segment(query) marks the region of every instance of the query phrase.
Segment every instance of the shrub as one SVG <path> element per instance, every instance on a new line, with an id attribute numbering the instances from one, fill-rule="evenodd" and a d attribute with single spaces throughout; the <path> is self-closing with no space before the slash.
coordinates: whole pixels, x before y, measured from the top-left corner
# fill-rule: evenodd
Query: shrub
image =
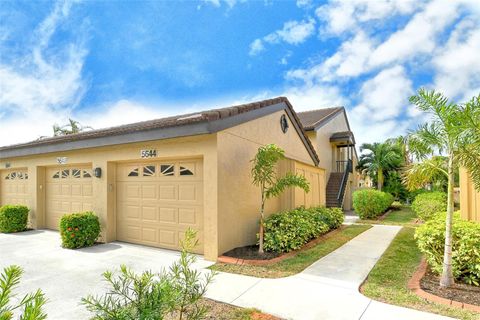
<path id="1" fill-rule="evenodd" d="M 305 244 L 309 241 L 331 230 L 339 227 L 343 221 L 344 217 L 341 209 L 335 208 L 314 207 L 307 209 L 301 207 L 293 210 L 271 215 L 264 221 L 264 250 L 274 252 L 287 252 L 301 248 Z"/>
<path id="2" fill-rule="evenodd" d="M 17 318 L 22 319 L 42 320 L 47 318 L 46 314 L 43 311 L 43 307 L 46 302 L 46 299 L 42 291 L 39 289 L 34 293 L 30 293 L 20 299 L 13 294 L 13 290 L 19 285 L 23 271 L 19 266 L 14 265 L 4 268 L 0 276 L 0 319 L 5 320 L 10 320 L 14 318 L 14 310 L 21 310 L 21 315 Z M 12 299 L 15 305 L 11 305 Z"/>
<path id="3" fill-rule="evenodd" d="M 189 253 L 197 244 L 195 232 L 190 229 L 185 233 L 185 239 L 182 243 L 182 249 L 180 257 L 170 268 L 168 272 L 164 270 L 159 273 L 154 273 L 147 271 L 137 274 L 122 264 L 119 274 L 107 271 L 103 275 L 105 280 L 111 287 L 108 293 L 101 296 L 89 296 L 82 299 L 82 304 L 86 306 L 89 311 L 95 314 L 94 319 L 130 320 L 143 319 L 187 319 L 196 320 L 205 318 L 207 308 L 201 304 L 201 300 L 216 273 L 212 272 L 205 275 L 200 271 L 192 268 L 198 257 Z"/>
<path id="4" fill-rule="evenodd" d="M 29 210 L 26 206 L 18 205 L 6 205 L 0 208 L 0 232 L 7 233 L 18 232 L 23 231 L 27 229 L 28 216 Z"/>
<path id="5" fill-rule="evenodd" d="M 85 212 L 83 213 L 79 213 L 67 214 L 63 216 L 60 221 L 59 227 L 62 240 L 62 246 L 66 248 L 78 248 L 92 246 L 99 237 L 101 229 L 98 217 L 92 212 Z"/>
<path id="6" fill-rule="evenodd" d="M 430 192 L 426 193 L 422 193 L 416 196 L 412 204 L 412 210 L 416 213 L 418 217 L 424 221 L 428 221 L 437 213 L 446 211 L 447 205 L 447 195 L 442 192 Z"/>
<path id="7" fill-rule="evenodd" d="M 361 219 L 373 219 L 377 217 L 384 212 L 390 207 L 394 200 L 393 196 L 391 194 L 383 192 L 373 189 L 364 189 L 362 190 L 358 190 L 353 193 L 353 207 L 355 211 Z"/>
<path id="8" fill-rule="evenodd" d="M 480 224 L 472 221 L 468 221 L 460 219 L 459 213 L 455 213 L 452 230 L 452 240 L 453 244 L 452 253 L 452 264 L 453 274 L 456 279 L 473 285 L 480 286 Z M 417 228 L 415 235 L 419 249 L 426 255 L 427 260 L 433 271 L 439 274 L 442 272 L 442 266 L 444 250 L 445 234 L 445 213 L 437 214 L 429 221 Z"/>

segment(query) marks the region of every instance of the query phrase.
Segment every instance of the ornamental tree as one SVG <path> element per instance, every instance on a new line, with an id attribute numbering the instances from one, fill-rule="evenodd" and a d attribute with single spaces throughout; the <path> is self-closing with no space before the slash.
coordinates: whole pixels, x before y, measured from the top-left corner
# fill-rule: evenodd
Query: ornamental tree
<path id="1" fill-rule="evenodd" d="M 465 104 L 456 104 L 440 93 L 423 89 L 419 89 L 418 95 L 410 97 L 410 102 L 429 115 L 431 120 L 421 126 L 415 131 L 410 134 L 409 143 L 416 155 L 420 155 L 423 161 L 419 164 L 414 164 L 406 171 L 406 181 L 410 189 L 417 185 L 430 181 L 434 178 L 442 175 L 447 178 L 448 182 L 446 223 L 443 268 L 440 283 L 440 287 L 450 287 L 454 282 L 452 270 L 452 230 L 454 206 L 454 199 L 453 194 L 455 170 L 459 165 L 465 166 L 471 174 L 477 190 L 480 190 L 480 140 L 479 136 L 480 130 L 480 95 L 473 98 Z M 436 156 L 429 158 L 433 154 L 445 155 L 446 158 Z"/>
<path id="2" fill-rule="evenodd" d="M 268 199 L 279 196 L 287 187 L 299 187 L 308 193 L 310 189 L 309 183 L 304 176 L 294 174 L 289 172 L 285 176 L 281 177 L 277 176 L 277 163 L 281 160 L 285 158 L 284 154 L 284 150 L 273 144 L 269 144 L 259 148 L 257 153 L 254 159 L 252 159 L 253 166 L 251 172 L 254 185 L 260 187 L 261 195 L 260 215 L 259 238 L 259 253 L 264 254 L 263 244 L 264 240 L 264 218 L 265 204 Z"/>

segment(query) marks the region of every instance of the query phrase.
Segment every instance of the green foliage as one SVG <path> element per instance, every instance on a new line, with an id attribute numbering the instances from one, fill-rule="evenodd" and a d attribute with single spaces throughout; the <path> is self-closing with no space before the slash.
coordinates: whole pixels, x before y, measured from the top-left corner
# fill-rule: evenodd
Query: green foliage
<path id="1" fill-rule="evenodd" d="M 460 218 L 459 213 L 454 213 L 454 222 L 452 226 L 452 261 L 453 275 L 456 279 L 480 287 L 480 224 L 475 222 L 462 220 Z M 442 268 L 445 237 L 445 213 L 436 214 L 434 218 L 417 228 L 415 235 L 419 249 L 425 254 L 429 264 L 434 272 L 438 273 L 442 273 Z"/>
<path id="2" fill-rule="evenodd" d="M 26 206 L 18 205 L 6 205 L 0 208 L 0 232 L 5 233 L 19 232 L 27 229 L 28 216 L 29 210 Z"/>
<path id="3" fill-rule="evenodd" d="M 390 207 L 394 200 L 394 198 L 391 194 L 372 189 L 365 189 L 361 190 L 358 190 L 353 193 L 353 207 L 355 211 L 361 219 L 373 219 L 377 217 L 384 212 Z"/>
<path id="4" fill-rule="evenodd" d="M 378 189 L 382 191 L 385 172 L 398 169 L 402 165 L 404 156 L 400 147 L 396 144 L 388 143 L 375 143 L 371 144 L 367 143 L 361 145 L 360 152 L 369 151 L 361 155 L 356 169 L 360 171 L 364 174 L 370 175 L 371 177 L 376 176 L 377 180 Z"/>
<path id="5" fill-rule="evenodd" d="M 109 292 L 102 296 L 89 296 L 82 299 L 82 304 L 86 306 L 89 311 L 96 315 L 92 319 L 102 320 L 173 319 L 184 319 L 195 320 L 204 319 L 207 309 L 200 302 L 205 293 L 208 286 L 212 281 L 215 274 L 214 272 L 204 276 L 192 267 L 196 260 L 196 256 L 189 253 L 197 244 L 195 232 L 189 229 L 185 234 L 185 239 L 182 243 L 182 249 L 180 259 L 171 266 L 169 271 L 163 271 L 159 273 L 154 273 L 147 271 L 137 274 L 122 264 L 119 274 L 107 271 L 102 275 L 111 288 Z"/>
<path id="6" fill-rule="evenodd" d="M 66 248 L 72 248 L 70 249 L 92 246 L 99 237 L 101 229 L 98 217 L 92 212 L 86 212 L 82 213 L 65 214 L 60 221 L 59 227 L 62 240 L 62 246 Z"/>
<path id="7" fill-rule="evenodd" d="M 292 173 L 288 173 L 283 177 L 277 177 L 277 163 L 284 158 L 284 150 L 273 144 L 269 144 L 259 148 L 255 157 L 252 161 L 253 165 L 251 172 L 254 185 L 260 187 L 261 197 L 260 210 L 259 243 L 259 252 L 264 253 L 264 211 L 266 200 L 280 195 L 287 187 L 301 187 L 305 192 L 309 192 L 309 184 L 305 177 L 300 175 L 296 175 Z"/>
<path id="8" fill-rule="evenodd" d="M 41 290 L 38 290 L 34 293 L 27 294 L 15 305 L 10 305 L 10 301 L 13 296 L 13 291 L 19 284 L 23 270 L 18 266 L 13 265 L 3 269 L 3 271 L 0 277 L 0 320 L 8 320 L 13 319 L 15 310 L 22 309 L 21 313 L 20 320 L 41 320 L 46 319 L 46 315 L 43 311 L 42 308 L 46 302 L 44 295 Z"/>
<path id="9" fill-rule="evenodd" d="M 390 171 L 386 176 L 385 187 L 384 185 L 383 191 L 392 194 L 397 201 L 406 201 L 408 193 L 408 192 L 402 182 L 402 180 L 400 174 L 396 171 Z"/>
<path id="10" fill-rule="evenodd" d="M 412 204 L 412 210 L 414 210 L 419 218 L 424 221 L 427 221 L 433 218 L 436 213 L 443 212 L 447 209 L 447 194 L 443 192 L 425 192 L 425 193 L 418 194 Z"/>
<path id="11" fill-rule="evenodd" d="M 299 249 L 309 241 L 331 230 L 339 227 L 343 223 L 344 217 L 342 210 L 338 208 L 332 208 L 316 207 L 307 209 L 302 207 L 293 210 L 271 215 L 265 221 L 265 230 L 264 247 L 266 251 L 279 252 L 287 252 Z"/>

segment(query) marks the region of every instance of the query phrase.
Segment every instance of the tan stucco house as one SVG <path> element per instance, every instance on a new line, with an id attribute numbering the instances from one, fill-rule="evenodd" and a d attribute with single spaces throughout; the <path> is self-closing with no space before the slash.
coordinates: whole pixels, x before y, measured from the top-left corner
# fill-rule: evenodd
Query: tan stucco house
<path id="1" fill-rule="evenodd" d="M 288 100 L 281 97 L 253 103 L 142 122 L 70 135 L 39 139 L 34 141 L 0 148 L 0 204 L 25 204 L 31 209 L 30 218 L 32 228 L 58 229 L 59 218 L 66 213 L 92 210 L 99 216 L 102 227 L 102 241 L 108 242 L 116 240 L 170 249 L 178 249 L 179 241 L 189 226 L 199 231 L 200 246 L 196 250 L 210 260 L 233 248 L 254 243 L 258 224 L 259 190 L 251 184 L 251 161 L 260 145 L 274 143 L 285 150 L 286 158 L 278 168 L 280 173 L 290 171 L 305 175 L 310 183 L 311 191 L 307 194 L 299 189 L 289 190 L 277 199 L 269 200 L 266 212 L 271 213 L 300 206 L 327 205 L 349 207 L 355 178 L 349 171 L 356 159 L 353 134 L 350 129 L 344 108 L 325 109 L 297 114 Z"/>
<path id="2" fill-rule="evenodd" d="M 466 169 L 462 167 L 460 170 L 460 209 L 462 218 L 469 220 L 480 222 L 480 192 L 475 189 L 473 182 L 471 178 Z"/>

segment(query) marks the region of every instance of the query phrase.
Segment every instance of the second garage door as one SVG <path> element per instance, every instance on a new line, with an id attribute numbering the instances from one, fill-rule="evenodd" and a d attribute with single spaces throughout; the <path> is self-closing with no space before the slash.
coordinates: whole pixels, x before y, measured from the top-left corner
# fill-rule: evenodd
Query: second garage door
<path id="1" fill-rule="evenodd" d="M 46 171 L 46 195 L 45 218 L 45 224 L 47 228 L 57 230 L 61 216 L 65 214 L 88 211 L 92 210 L 92 174 L 90 166 L 77 166 L 65 167 L 60 167 L 48 168 Z"/>
<path id="2" fill-rule="evenodd" d="M 25 205 L 27 204 L 28 192 L 28 174 L 26 169 L 24 170 L 11 170 L 1 171 L 0 178 L 0 205 L 5 205 L 7 204 L 14 205 L 18 204 Z"/>
<path id="3" fill-rule="evenodd" d="M 179 241 L 183 238 L 185 230 L 189 227 L 198 231 L 199 245 L 194 252 L 203 253 L 203 188 L 202 159 L 189 160 L 156 162 L 149 163 L 119 164 L 117 171 L 117 240 L 171 249 L 179 249 Z"/>

